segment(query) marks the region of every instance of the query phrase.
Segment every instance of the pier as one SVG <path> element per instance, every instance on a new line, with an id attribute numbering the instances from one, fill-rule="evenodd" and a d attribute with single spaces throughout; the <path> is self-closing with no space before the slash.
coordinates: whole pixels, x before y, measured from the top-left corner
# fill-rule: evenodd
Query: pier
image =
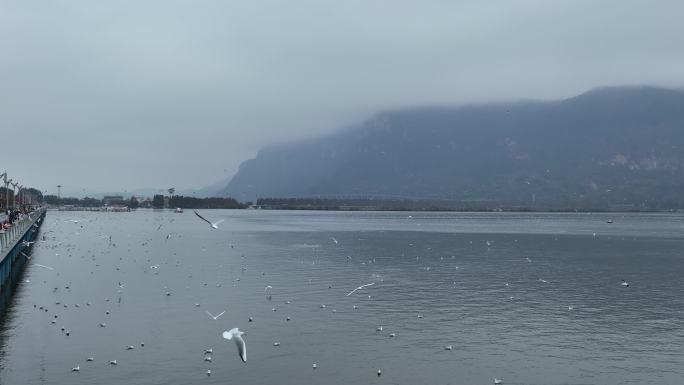
<path id="1" fill-rule="evenodd" d="M 46 208 L 40 208 L 26 215 L 22 218 L 14 222 L 10 228 L 0 231 L 0 299 L 0 309 L 2 309 L 4 303 L 16 282 L 16 278 L 21 273 L 26 262 L 30 257 L 30 251 L 45 217 L 46 212 Z"/>

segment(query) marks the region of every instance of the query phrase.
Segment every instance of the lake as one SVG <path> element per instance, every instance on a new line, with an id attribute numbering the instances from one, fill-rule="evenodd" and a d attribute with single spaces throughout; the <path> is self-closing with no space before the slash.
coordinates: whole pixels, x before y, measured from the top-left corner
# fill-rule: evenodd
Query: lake
<path id="1" fill-rule="evenodd" d="M 129 213 L 49 212 L 14 296 L 0 318 L 0 384 L 16 384 L 492 384 L 497 377 L 505 384 L 649 384 L 680 383 L 684 376 L 684 216 L 679 214 L 608 214 L 332 212 L 239 210 L 201 210 L 210 221 L 225 220 L 216 231 L 189 211 L 179 215 L 168 211 L 141 210 Z M 221 333 L 237 326 L 246 333 L 247 363 L 240 361 L 235 344 L 222 338 Z"/>

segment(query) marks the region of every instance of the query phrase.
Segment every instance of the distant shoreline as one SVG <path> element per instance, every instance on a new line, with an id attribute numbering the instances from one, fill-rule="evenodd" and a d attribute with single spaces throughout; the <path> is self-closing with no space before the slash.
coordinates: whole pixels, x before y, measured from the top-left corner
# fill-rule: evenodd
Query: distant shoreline
<path id="1" fill-rule="evenodd" d="M 278 208 L 254 207 L 246 208 L 232 208 L 228 210 L 248 210 L 271 211 L 319 211 L 342 212 L 400 212 L 433 213 L 446 212 L 453 213 L 582 213 L 589 214 L 593 213 L 602 214 L 634 214 L 638 213 L 649 214 L 684 214 L 683 210 L 621 210 L 599 209 L 547 209 L 543 210 L 521 209 L 433 209 L 406 208 L 404 209 L 374 208 L 347 208 L 343 207 L 327 208 L 299 207 L 282 207 Z M 168 211 L 176 210 L 172 208 L 161 209 L 153 208 L 122 209 L 108 210 L 103 208 L 83 207 L 79 207 L 61 208 L 53 207 L 47 210 L 52 211 L 79 212 L 114 212 L 155 211 L 159 212 Z M 198 210 L 226 210 L 222 208 L 195 208 Z"/>

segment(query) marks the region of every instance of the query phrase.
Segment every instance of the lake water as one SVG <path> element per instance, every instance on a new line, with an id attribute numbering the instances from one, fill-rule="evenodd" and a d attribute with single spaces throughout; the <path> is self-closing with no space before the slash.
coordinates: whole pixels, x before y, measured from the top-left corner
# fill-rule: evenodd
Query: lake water
<path id="1" fill-rule="evenodd" d="M 226 219 L 215 231 L 192 214 L 142 210 L 128 213 L 49 212 L 13 300 L 0 317 L 0 384 L 26 384 L 492 384 L 495 377 L 507 384 L 680 384 L 684 378 L 684 216 L 660 214 L 566 214 L 311 212 L 205 210 L 201 213 L 212 220 Z M 235 344 L 220 335 L 235 326 L 246 332 L 247 364 L 239 359 Z M 213 348 L 212 362 L 204 361 L 206 348 Z M 226 312 L 215 321 L 205 312 Z M 348 295 L 355 287 L 375 283 Z"/>

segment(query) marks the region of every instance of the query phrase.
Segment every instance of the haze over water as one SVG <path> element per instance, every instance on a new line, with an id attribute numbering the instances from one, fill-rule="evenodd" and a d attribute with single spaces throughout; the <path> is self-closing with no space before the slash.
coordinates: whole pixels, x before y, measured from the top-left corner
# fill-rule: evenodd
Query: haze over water
<path id="1" fill-rule="evenodd" d="M 648 384 L 679 383 L 684 376 L 684 216 L 677 214 L 552 214 L 227 211 L 205 210 L 201 213 L 211 221 L 227 218 L 216 231 L 190 213 L 140 211 L 128 213 L 49 212 L 16 293 L 0 319 L 0 384 L 9 384 L 369 384 L 491 384 L 496 376 L 508 384 Z M 246 332 L 248 363 L 241 363 L 234 344 L 221 338 L 221 332 L 237 327 Z M 213 348 L 213 362 L 203 361 L 205 348 Z M 219 313 L 224 314 L 215 321 L 204 312 Z M 357 286 L 376 283 L 347 296 Z M 626 288 L 620 285 L 622 278 L 631 284 Z M 81 372 L 70 372 L 78 364 Z"/>

